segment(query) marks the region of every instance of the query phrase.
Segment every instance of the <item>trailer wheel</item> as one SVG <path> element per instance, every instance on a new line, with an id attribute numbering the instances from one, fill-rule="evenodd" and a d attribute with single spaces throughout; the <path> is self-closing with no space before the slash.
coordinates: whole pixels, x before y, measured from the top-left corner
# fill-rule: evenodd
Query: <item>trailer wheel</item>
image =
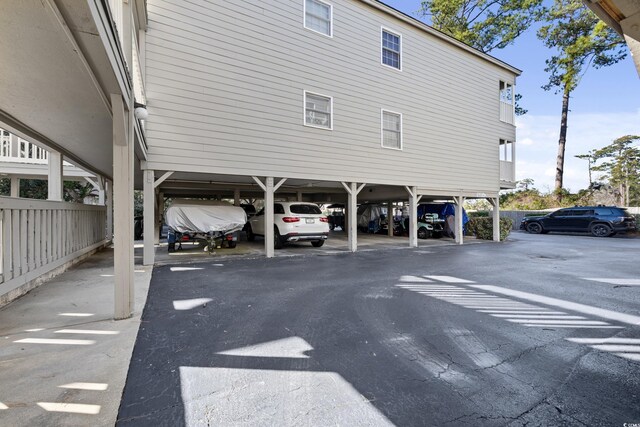
<path id="1" fill-rule="evenodd" d="M 227 243 L 227 247 L 231 249 L 236 247 L 237 242 L 232 240 L 228 240 Z"/>

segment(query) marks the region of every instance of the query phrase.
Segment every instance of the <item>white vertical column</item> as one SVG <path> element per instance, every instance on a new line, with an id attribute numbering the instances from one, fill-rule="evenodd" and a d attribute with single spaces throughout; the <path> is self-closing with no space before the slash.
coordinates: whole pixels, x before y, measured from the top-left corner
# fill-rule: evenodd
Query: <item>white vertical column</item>
<path id="1" fill-rule="evenodd" d="M 61 153 L 53 151 L 50 151 L 48 157 L 48 200 L 55 201 L 63 201 L 63 157 Z"/>
<path id="2" fill-rule="evenodd" d="M 143 265 L 153 265 L 154 261 L 154 253 L 155 215 L 155 195 L 154 182 L 155 178 L 153 170 L 143 170 L 143 237 L 144 241 L 143 258 Z"/>
<path id="3" fill-rule="evenodd" d="M 111 242 L 113 238 L 113 183 L 110 181 L 105 181 L 106 209 L 106 238 Z"/>
<path id="4" fill-rule="evenodd" d="M 102 177 L 97 177 L 97 182 L 99 186 L 98 189 L 98 204 L 102 206 L 106 205 L 105 204 L 105 191 L 106 181 L 107 180 Z"/>
<path id="5" fill-rule="evenodd" d="M 409 232 L 409 246 L 413 248 L 418 247 L 417 228 L 418 221 L 417 220 L 417 206 L 418 200 L 416 187 L 408 188 L 410 196 L 409 199 L 409 217 L 410 221 Z"/>
<path id="6" fill-rule="evenodd" d="M 492 215 L 493 225 L 493 241 L 500 242 L 500 226 L 499 203 L 499 198 L 491 198 L 489 200 L 493 207 Z"/>
<path id="7" fill-rule="evenodd" d="M 462 196 L 457 197 L 453 197 L 456 204 L 455 211 L 455 231 L 454 229 L 456 243 L 463 244 L 463 205 L 466 198 Z"/>
<path id="8" fill-rule="evenodd" d="M 303 193 L 300 191 L 298 191 L 297 194 L 297 200 L 298 202 L 302 202 L 303 200 Z"/>
<path id="9" fill-rule="evenodd" d="M 271 258 L 275 256 L 274 245 L 274 177 L 267 177 L 265 184 L 265 214 L 264 218 L 265 248 L 266 257 Z"/>
<path id="10" fill-rule="evenodd" d="M 12 175 L 10 186 L 11 184 L 10 192 L 10 196 L 16 198 L 20 197 L 20 179 L 17 177 L 13 177 Z"/>
<path id="11" fill-rule="evenodd" d="M 236 188 L 235 190 L 234 188 L 234 206 L 240 206 L 240 190 Z"/>
<path id="12" fill-rule="evenodd" d="M 388 213 L 387 211 L 388 229 L 388 235 L 389 237 L 393 237 L 394 218 L 393 211 L 394 207 L 392 201 L 388 201 L 387 203 Z"/>
<path id="13" fill-rule="evenodd" d="M 133 118 L 131 112 L 126 110 L 122 96 L 118 94 L 111 94 L 111 100 L 113 115 L 113 168 L 114 242 L 115 300 L 114 319 L 124 319 L 131 316 L 134 306 L 134 289 L 133 218 L 133 134 L 132 130 Z"/>
<path id="14" fill-rule="evenodd" d="M 357 194 L 358 196 L 357 187 L 357 183 L 353 182 L 349 184 L 348 203 L 347 211 L 348 217 L 348 238 L 349 248 L 350 252 L 357 252 Z"/>

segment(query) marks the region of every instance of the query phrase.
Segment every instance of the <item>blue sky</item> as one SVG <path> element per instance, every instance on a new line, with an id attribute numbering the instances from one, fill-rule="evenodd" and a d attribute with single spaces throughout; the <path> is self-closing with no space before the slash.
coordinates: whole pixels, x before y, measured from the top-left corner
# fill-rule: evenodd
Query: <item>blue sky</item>
<path id="1" fill-rule="evenodd" d="M 608 68 L 588 70 L 571 97 L 565 160 L 565 187 L 575 191 L 588 186 L 587 162 L 572 157 L 606 145 L 616 138 L 628 134 L 640 135 L 640 80 L 630 55 L 623 61 Z M 544 71 L 545 61 L 552 53 L 536 38 L 535 27 L 517 40 L 515 44 L 502 50 L 494 50 L 490 54 L 524 71 L 516 83 L 517 92 L 523 95 L 521 103 L 529 112 L 518 119 L 516 158 L 517 179 L 534 178 L 536 187 L 544 191 L 553 189 L 561 104 L 561 97 L 552 91 L 546 92 L 540 87 L 547 82 L 548 76 Z M 387 4 L 415 18 L 419 18 L 416 13 L 420 6 L 420 0 L 382 0 Z"/>

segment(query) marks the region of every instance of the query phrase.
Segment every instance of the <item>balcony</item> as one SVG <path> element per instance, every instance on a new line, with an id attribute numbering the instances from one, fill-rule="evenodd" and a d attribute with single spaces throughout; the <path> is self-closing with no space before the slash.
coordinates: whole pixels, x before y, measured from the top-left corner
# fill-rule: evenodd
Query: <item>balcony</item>
<path id="1" fill-rule="evenodd" d="M 515 176 L 515 142 L 500 139 L 500 189 L 508 189 L 515 188 L 516 183 Z"/>

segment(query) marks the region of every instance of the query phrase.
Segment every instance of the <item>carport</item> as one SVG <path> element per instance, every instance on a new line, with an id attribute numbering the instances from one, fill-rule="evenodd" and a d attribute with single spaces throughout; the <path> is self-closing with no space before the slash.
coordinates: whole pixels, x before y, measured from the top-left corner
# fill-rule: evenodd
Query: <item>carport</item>
<path id="1" fill-rule="evenodd" d="M 173 171 L 160 171 L 144 169 L 144 265 L 154 264 L 155 258 L 154 245 L 158 244 L 165 198 L 204 198 L 233 200 L 235 206 L 239 206 L 243 199 L 264 199 L 266 225 L 274 222 L 273 204 L 275 200 L 288 201 L 301 201 L 319 203 L 344 203 L 346 208 L 346 215 L 345 219 L 348 239 L 348 250 L 355 253 L 358 248 L 357 209 L 358 203 L 384 203 L 390 211 L 395 202 L 408 203 L 410 220 L 408 246 L 418 247 L 417 226 L 417 207 L 420 201 L 447 200 L 456 204 L 456 242 L 461 245 L 464 239 L 462 234 L 462 206 L 467 198 L 486 198 L 494 207 L 494 240 L 499 240 L 498 194 L 488 195 L 483 193 L 461 192 L 454 196 L 451 192 L 419 188 L 415 186 L 399 186 L 371 183 L 331 181 L 263 176 L 242 176 Z M 273 227 L 265 227 L 264 253 L 267 258 L 275 257 Z M 389 236 L 393 235 L 392 227 L 389 227 Z M 147 165 L 143 161 L 143 169 Z"/>

